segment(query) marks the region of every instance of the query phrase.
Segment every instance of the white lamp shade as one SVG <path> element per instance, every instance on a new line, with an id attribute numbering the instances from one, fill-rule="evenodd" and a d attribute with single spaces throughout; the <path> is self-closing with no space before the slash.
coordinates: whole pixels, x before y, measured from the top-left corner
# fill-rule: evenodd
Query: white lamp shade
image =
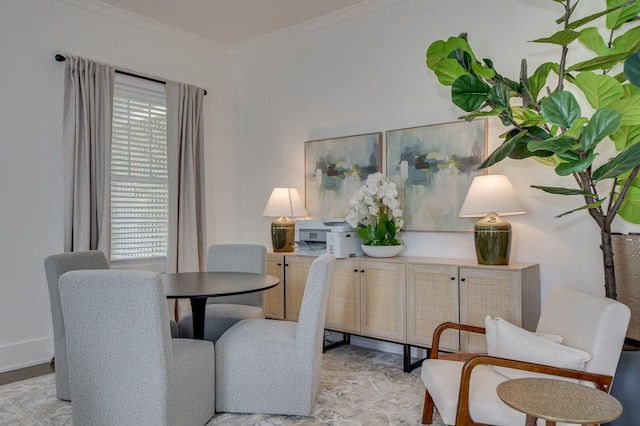
<path id="1" fill-rule="evenodd" d="M 296 188 L 274 188 L 263 212 L 263 216 L 278 217 L 303 217 L 307 215 L 307 212 L 302 202 L 299 194 Z"/>
<path id="2" fill-rule="evenodd" d="M 472 182 L 460 212 L 459 217 L 482 217 L 489 213 L 497 213 L 502 216 L 522 214 L 527 213 L 517 196 L 514 188 L 508 179 L 506 175 L 484 175 L 475 177 Z"/>

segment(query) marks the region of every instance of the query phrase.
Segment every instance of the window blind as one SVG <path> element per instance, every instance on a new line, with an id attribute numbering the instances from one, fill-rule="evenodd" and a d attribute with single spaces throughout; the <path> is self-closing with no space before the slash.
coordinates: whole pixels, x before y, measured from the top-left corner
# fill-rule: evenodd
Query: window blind
<path id="1" fill-rule="evenodd" d="M 114 87 L 114 100 L 112 134 L 111 187 L 111 260 L 127 260 L 144 259 L 166 256 L 168 235 L 168 186 L 166 124 L 166 98 L 164 85 L 133 77 L 117 75 Z"/>

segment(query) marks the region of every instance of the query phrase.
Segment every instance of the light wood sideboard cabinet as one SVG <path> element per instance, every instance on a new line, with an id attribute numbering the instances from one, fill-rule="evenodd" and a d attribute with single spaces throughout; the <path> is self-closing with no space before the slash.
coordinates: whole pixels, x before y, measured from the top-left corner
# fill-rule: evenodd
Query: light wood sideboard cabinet
<path id="1" fill-rule="evenodd" d="M 405 268 L 404 260 L 394 258 L 381 260 L 373 260 L 369 259 L 360 262 L 362 280 L 361 285 L 362 335 L 400 343 L 404 343 L 406 335 Z"/>
<path id="2" fill-rule="evenodd" d="M 325 324 L 325 328 L 345 333 L 354 334 L 361 334 L 361 268 L 359 260 L 341 259 L 336 262 L 329 294 Z"/>
<path id="3" fill-rule="evenodd" d="M 351 334 L 403 344 L 405 355 L 405 372 L 413 368 L 410 357 L 411 347 L 430 348 L 434 330 L 441 323 L 450 321 L 482 326 L 486 315 L 498 316 L 528 330 L 535 330 L 540 312 L 540 281 L 538 264 L 513 262 L 509 265 L 479 265 L 473 260 L 423 258 L 417 257 L 372 258 L 364 256 L 355 258 L 337 259 L 330 291 L 325 324 L 326 329 L 345 333 L 345 340 Z M 269 253 L 267 257 L 267 273 L 279 276 L 282 284 L 267 292 L 265 298 L 265 315 L 270 318 L 297 321 L 308 274 L 315 257 L 291 254 Z M 446 351 L 486 352 L 483 336 L 448 329 L 441 337 L 441 348 Z"/>
<path id="4" fill-rule="evenodd" d="M 472 261 L 440 259 L 407 258 L 408 307 L 407 344 L 429 348 L 435 327 L 442 322 L 451 321 L 484 327 L 485 315 L 498 316 L 516 325 L 534 331 L 540 314 L 540 304 L 539 265 L 535 264 L 513 262 L 509 265 L 479 265 Z M 473 352 L 486 352 L 484 335 L 448 330 L 442 336 L 441 347 L 452 351 Z"/>

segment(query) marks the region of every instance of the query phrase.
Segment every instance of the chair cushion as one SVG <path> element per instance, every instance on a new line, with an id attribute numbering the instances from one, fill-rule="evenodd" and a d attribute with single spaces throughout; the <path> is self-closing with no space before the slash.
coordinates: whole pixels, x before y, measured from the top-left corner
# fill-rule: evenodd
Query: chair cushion
<path id="1" fill-rule="evenodd" d="M 496 356 L 512 359 L 577 370 L 584 370 L 585 363 L 592 358 L 589 353 L 554 342 L 516 326 L 498 317 L 497 320 Z M 501 367 L 497 366 L 493 368 L 499 373 L 509 378 L 532 377 L 547 376 L 539 373 Z"/>
<path id="2" fill-rule="evenodd" d="M 495 425 L 511 426 L 525 424 L 525 415 L 510 408 L 499 399 L 495 390 L 498 384 L 509 379 L 497 373 L 490 366 L 480 365 L 473 369 L 470 387 L 470 396 L 469 407 L 472 419 L 477 422 Z M 422 365 L 421 378 L 433 399 L 435 405 L 444 423 L 448 425 L 455 424 L 459 388 L 463 362 L 434 359 L 426 359 Z"/>
<path id="3" fill-rule="evenodd" d="M 497 352 L 498 324 L 498 320 L 506 321 L 499 317 L 493 318 L 488 314 L 485 318 L 485 335 L 488 355 L 494 356 L 498 356 Z M 552 342 L 559 343 L 563 343 L 563 337 L 558 335 L 552 334 L 538 333 L 534 333 L 534 334 Z"/>

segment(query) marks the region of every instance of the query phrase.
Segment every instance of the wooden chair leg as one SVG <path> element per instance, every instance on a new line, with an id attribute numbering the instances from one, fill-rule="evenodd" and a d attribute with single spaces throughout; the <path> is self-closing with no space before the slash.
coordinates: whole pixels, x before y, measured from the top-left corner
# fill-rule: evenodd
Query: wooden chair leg
<path id="1" fill-rule="evenodd" d="M 433 408 L 433 401 L 428 391 L 429 390 L 425 390 L 425 394 L 424 403 L 423 409 L 422 424 L 431 424 L 432 422 Z"/>

